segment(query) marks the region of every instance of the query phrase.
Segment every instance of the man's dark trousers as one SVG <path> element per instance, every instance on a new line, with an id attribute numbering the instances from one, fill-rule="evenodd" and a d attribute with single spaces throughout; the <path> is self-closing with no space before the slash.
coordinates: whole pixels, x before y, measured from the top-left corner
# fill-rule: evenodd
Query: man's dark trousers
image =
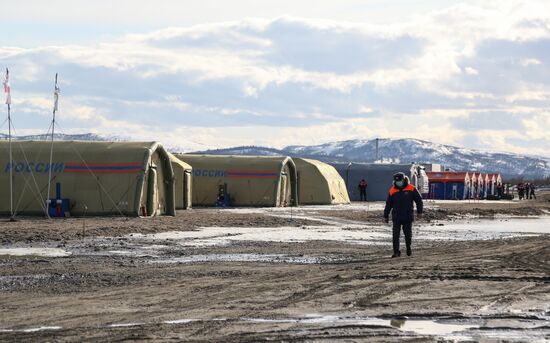
<path id="1" fill-rule="evenodd" d="M 393 221 L 393 250 L 396 255 L 400 250 L 400 233 L 402 228 L 405 237 L 406 245 L 407 249 L 410 250 L 412 241 L 412 222 L 405 222 Z"/>

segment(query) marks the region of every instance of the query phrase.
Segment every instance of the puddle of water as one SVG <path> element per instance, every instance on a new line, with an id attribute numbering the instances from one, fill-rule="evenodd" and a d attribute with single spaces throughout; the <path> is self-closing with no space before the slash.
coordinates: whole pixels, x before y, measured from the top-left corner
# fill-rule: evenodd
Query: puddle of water
<path id="1" fill-rule="evenodd" d="M 339 259 L 333 259 L 326 257 L 310 257 L 290 256 L 279 254 L 209 254 L 207 255 L 194 255 L 179 257 L 169 259 L 150 261 L 153 263 L 190 263 L 213 262 L 253 262 L 276 263 L 312 264 L 316 264 L 340 261 Z"/>
<path id="2" fill-rule="evenodd" d="M 165 321 L 162 323 L 169 324 L 181 324 L 193 322 L 198 321 L 195 319 L 179 319 L 177 320 L 171 320 Z"/>
<path id="3" fill-rule="evenodd" d="M 293 226 L 273 227 L 205 227 L 192 231 L 172 231 L 153 234 L 132 234 L 122 237 L 111 237 L 95 238 L 88 242 L 97 248 L 91 252 L 89 247 L 72 247 L 71 250 L 79 254 L 89 254 L 103 256 L 112 255 L 130 257 L 160 258 L 173 249 L 183 247 L 204 247 L 229 245 L 234 242 L 265 242 L 298 243 L 314 241 L 334 241 L 360 245 L 391 245 L 391 227 L 387 225 L 362 225 L 334 221 L 327 225 L 307 226 L 297 227 Z M 517 218 L 502 220 L 471 220 L 459 222 L 446 222 L 444 226 L 422 225 L 414 225 L 414 239 L 428 241 L 452 241 L 491 240 L 518 237 L 536 236 L 544 233 L 550 234 L 550 217 L 542 217 L 538 219 Z M 239 254 L 241 255 L 210 255 L 186 256 L 167 259 L 159 262 L 172 263 L 185 263 L 219 261 L 251 261 L 260 262 L 315 263 L 327 262 L 331 258 L 298 258 L 274 255 L 270 256 Z M 46 248 L 14 248 L 12 249 L 0 249 L 0 255 L 8 253 L 22 255 L 34 253 L 40 256 L 67 256 L 72 253 L 60 249 Z M 480 263 L 491 263 L 497 261 L 487 260 Z M 124 244 L 119 244 L 119 240 L 123 240 Z"/>
<path id="4" fill-rule="evenodd" d="M 253 208 L 233 208 L 221 209 L 221 211 L 242 214 L 266 214 L 274 213 L 291 215 L 289 213 L 297 214 L 307 212 L 315 211 L 346 210 L 364 211 L 367 210 L 383 210 L 386 202 L 370 202 L 366 203 L 360 202 L 355 202 L 350 204 L 328 205 L 301 205 L 298 207 L 275 207 Z"/>
<path id="5" fill-rule="evenodd" d="M 248 322 L 259 323 L 297 323 L 300 321 L 297 319 L 274 319 L 256 318 L 242 318 L 240 319 Z"/>
<path id="6" fill-rule="evenodd" d="M 119 327 L 128 327 L 139 326 L 146 325 L 146 323 L 142 322 L 136 322 L 134 323 L 117 323 L 108 325 L 108 327 L 116 328 Z"/>
<path id="7" fill-rule="evenodd" d="M 472 260 L 472 262 L 487 263 L 496 263 L 500 262 L 499 260 L 489 259 L 479 259 L 475 260 Z"/>
<path id="8" fill-rule="evenodd" d="M 395 319 L 390 320 L 378 318 L 360 317 L 342 317 L 330 315 L 321 316 L 317 315 L 308 315 L 304 317 L 295 319 L 289 318 L 276 319 L 256 318 L 244 318 L 241 320 L 257 323 L 289 323 L 312 324 L 340 324 L 355 325 L 392 327 L 403 331 L 410 331 L 420 335 L 425 335 L 444 336 L 453 333 L 466 331 L 475 328 L 480 328 L 476 325 L 466 324 L 453 324 L 441 323 L 431 320 L 417 320 Z"/>
<path id="9" fill-rule="evenodd" d="M 108 251 L 107 251 L 102 254 L 97 254 L 100 255 L 116 255 L 120 256 L 137 257 L 156 257 L 156 255 L 155 254 L 147 253 L 142 252 L 144 251 L 126 250 L 110 250 Z"/>
<path id="10" fill-rule="evenodd" d="M 387 226 L 345 225 L 334 223 L 334 225 L 295 227 L 286 226 L 280 227 L 204 227 L 194 231 L 174 231 L 148 235 L 134 234 L 132 238 L 150 240 L 171 240 L 180 245 L 196 247 L 226 245 L 238 241 L 299 243 L 311 241 L 338 241 L 353 244 L 361 244 L 370 245 L 383 243 L 388 245 L 391 240 L 391 228 Z M 495 220 L 484 220 L 450 223 L 443 226 L 415 226 L 414 231 L 415 240 L 445 240 L 449 241 L 480 240 L 497 239 L 545 233 L 550 233 L 550 217 L 538 220 L 528 219 L 512 219 L 507 221 Z"/>
<path id="11" fill-rule="evenodd" d="M 447 231 L 460 231 L 485 232 L 508 233 L 535 233 L 550 234 L 550 217 L 536 217 L 532 218 L 489 219 L 474 220 L 446 223 L 442 226 L 438 226 L 436 230 Z"/>
<path id="12" fill-rule="evenodd" d="M 62 249 L 56 248 L 33 248 L 27 247 L 25 248 L 0 248 L 0 255 L 21 256 L 29 256 L 52 257 L 66 257 L 71 255 L 71 252 L 66 251 Z"/>
<path id="13" fill-rule="evenodd" d="M 205 227 L 195 231 L 176 231 L 145 235 L 135 234 L 132 237 L 153 240 L 176 240 L 180 245 L 189 246 L 201 246 L 226 245 L 234 241 L 278 242 L 302 242 L 320 240 L 345 241 L 361 242 L 364 244 L 368 244 L 373 241 L 386 240 L 390 238 L 389 232 L 380 232 L 372 227 L 365 227 L 354 230 L 346 230 L 350 227 L 328 226 L 308 226 L 303 228 L 297 227 L 273 227 L 269 228 L 239 227 Z"/>
<path id="14" fill-rule="evenodd" d="M 390 325 L 404 331 L 411 331 L 421 335 L 437 335 L 435 336 L 447 335 L 456 332 L 460 332 L 479 327 L 475 325 L 459 324 L 453 324 L 439 323 L 434 321 L 428 320 L 391 320 Z"/>
<path id="15" fill-rule="evenodd" d="M 548 338 L 548 330 L 543 330 L 539 332 L 534 332 L 530 330 L 533 329 L 543 327 L 548 329 L 547 322 L 522 320 L 507 320 L 506 324 L 502 324 L 495 326 L 491 325 L 491 321 L 483 320 L 479 323 L 479 318 L 475 318 L 468 322 L 451 322 L 448 318 L 444 322 L 434 319 L 391 319 L 351 317 L 327 316 L 308 315 L 303 318 L 295 319 L 247 319 L 250 321 L 260 323 L 268 322 L 279 323 L 328 324 L 339 324 L 391 327 L 404 332 L 411 332 L 417 335 L 425 335 L 443 337 L 447 339 L 452 339 L 456 341 L 465 340 L 477 340 L 485 338 L 503 340 L 540 341 L 537 339 Z M 479 330 L 482 326 L 478 325 L 484 322 L 483 326 L 483 330 Z"/>
<path id="16" fill-rule="evenodd" d="M 313 315 L 307 315 L 306 317 L 299 320 L 300 323 L 311 324 L 325 324 L 323 323 L 334 324 L 336 323 L 341 324 L 366 325 L 367 326 L 390 326 L 390 321 L 385 319 L 362 317 L 364 318 L 355 318 L 351 317 L 349 318 L 330 315 L 321 316 Z"/>

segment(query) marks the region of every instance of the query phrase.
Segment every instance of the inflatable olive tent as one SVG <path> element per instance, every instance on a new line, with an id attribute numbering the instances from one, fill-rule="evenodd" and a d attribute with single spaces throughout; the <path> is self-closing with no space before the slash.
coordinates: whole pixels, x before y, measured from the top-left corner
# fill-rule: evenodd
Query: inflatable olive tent
<path id="1" fill-rule="evenodd" d="M 13 174 L 13 209 L 15 214 L 44 214 L 52 211 L 46 204 L 48 177 L 51 168 L 50 199 L 54 199 L 52 208 L 58 199 L 63 199 L 63 215 L 123 215 L 136 216 L 175 215 L 174 190 L 174 178 L 169 156 L 161 144 L 154 142 L 104 142 L 58 141 L 53 143 L 53 159 L 50 165 L 50 150 L 52 143 L 47 141 L 12 141 L 13 163 L 10 164 L 8 142 L 2 141 L 0 145 L 0 213 L 10 214 L 9 175 Z"/>
<path id="2" fill-rule="evenodd" d="M 240 156 L 212 155 L 198 155 L 176 154 L 176 157 L 192 166 L 193 170 L 193 205 L 206 206 L 215 206 L 219 201 L 220 189 L 225 189 L 225 194 L 229 195 L 228 200 L 224 205 L 235 206 L 294 206 L 298 204 L 296 168 L 292 159 L 288 157 Z"/>
<path id="3" fill-rule="evenodd" d="M 188 164 L 182 161 L 170 153 L 168 153 L 172 166 L 174 174 L 175 198 L 175 203 L 176 209 L 188 209 L 192 207 L 192 167 Z"/>
<path id="4" fill-rule="evenodd" d="M 299 158 L 293 158 L 298 174 L 298 196 L 301 205 L 349 204 L 350 201 L 345 182 L 333 166 L 327 164 L 316 160 Z"/>

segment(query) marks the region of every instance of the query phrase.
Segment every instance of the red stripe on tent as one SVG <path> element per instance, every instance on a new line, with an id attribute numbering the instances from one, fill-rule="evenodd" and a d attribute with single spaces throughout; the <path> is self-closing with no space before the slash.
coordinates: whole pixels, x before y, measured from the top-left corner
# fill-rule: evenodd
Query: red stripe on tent
<path id="1" fill-rule="evenodd" d="M 96 173 L 136 173 L 142 171 L 139 169 L 132 169 L 118 170 L 114 170 L 96 169 L 91 168 L 87 169 L 65 169 L 64 172 L 67 173 L 91 173 L 89 172 Z"/>
<path id="2" fill-rule="evenodd" d="M 85 163 L 66 163 L 65 166 L 68 167 L 91 167 L 89 168 L 98 167 L 139 167 L 143 166 L 143 163 L 93 163 L 89 164 Z"/>
<path id="3" fill-rule="evenodd" d="M 277 172 L 269 170 L 228 170 L 225 172 L 230 173 L 239 173 L 260 174 L 272 174 L 277 173 Z"/>
<path id="4" fill-rule="evenodd" d="M 232 175 L 228 174 L 227 177 L 232 178 L 254 179 L 270 179 L 277 178 L 277 175 Z"/>

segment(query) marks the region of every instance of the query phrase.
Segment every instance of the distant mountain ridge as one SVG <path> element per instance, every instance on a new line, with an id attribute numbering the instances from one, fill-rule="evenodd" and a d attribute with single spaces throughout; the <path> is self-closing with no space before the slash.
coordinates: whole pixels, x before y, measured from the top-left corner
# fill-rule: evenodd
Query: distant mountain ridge
<path id="1" fill-rule="evenodd" d="M 440 164 L 457 171 L 499 172 L 506 177 L 513 177 L 518 176 L 528 179 L 536 179 L 550 177 L 550 158 L 498 152 L 487 152 L 434 143 L 416 139 L 379 139 L 378 159 L 376 159 L 376 139 L 371 140 L 348 140 L 309 146 L 301 145 L 292 145 L 280 149 L 257 146 L 241 146 L 229 148 L 198 151 L 194 153 L 201 154 L 224 155 L 248 155 L 271 156 L 284 155 L 317 159 L 327 162 L 358 162 L 429 163 Z M 118 136 L 105 136 L 92 133 L 83 134 L 55 134 L 55 140 L 108 141 L 127 141 L 131 139 Z M 14 136 L 13 140 L 49 140 L 50 136 L 42 134 L 39 135 Z M 169 151 L 180 152 L 184 150 L 176 146 L 166 146 Z M 8 136 L 0 133 L 0 140 L 6 140 Z"/>
<path id="2" fill-rule="evenodd" d="M 130 139 L 128 139 L 117 136 L 103 136 L 92 133 L 78 134 L 69 134 L 56 133 L 54 136 L 54 140 L 69 141 L 73 140 L 78 141 L 126 141 Z M 51 134 L 36 134 L 34 135 L 12 136 L 12 139 L 17 140 L 51 140 Z M 0 140 L 7 140 L 9 135 L 0 133 Z"/>
<path id="3" fill-rule="evenodd" d="M 416 139 L 379 139 L 378 159 L 376 159 L 376 139 L 372 140 L 349 140 L 310 146 L 294 145 L 279 149 L 275 149 L 263 147 L 246 146 L 223 149 L 210 150 L 199 152 L 206 154 L 259 155 L 285 155 L 318 159 L 327 162 L 383 162 L 406 163 L 414 162 L 440 164 L 457 171 L 499 172 L 507 177 L 520 176 L 529 179 L 545 178 L 550 176 L 550 158 L 497 152 L 487 152 L 434 143 Z"/>

